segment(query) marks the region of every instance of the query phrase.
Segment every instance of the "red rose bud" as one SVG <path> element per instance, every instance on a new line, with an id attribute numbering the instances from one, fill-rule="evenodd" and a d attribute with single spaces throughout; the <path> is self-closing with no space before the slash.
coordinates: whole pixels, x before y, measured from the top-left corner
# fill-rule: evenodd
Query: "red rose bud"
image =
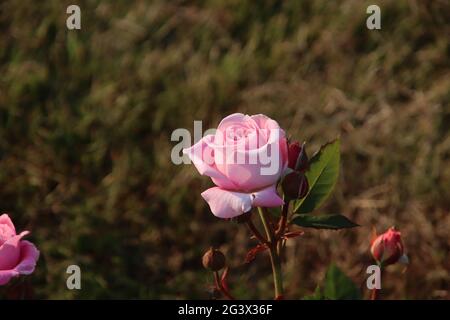
<path id="1" fill-rule="evenodd" d="M 225 267 L 226 259 L 224 255 L 221 251 L 216 249 L 211 248 L 203 255 L 202 262 L 203 266 L 207 269 L 211 270 L 212 271 L 218 271 Z"/>
<path id="2" fill-rule="evenodd" d="M 306 155 L 305 141 L 301 147 L 299 143 L 300 142 L 296 141 L 291 144 L 289 144 L 288 155 L 288 167 L 294 170 L 303 172 L 308 168 L 308 164 L 309 160 L 307 154 Z"/>
<path id="3" fill-rule="evenodd" d="M 392 227 L 386 232 L 378 236 L 372 241 L 370 250 L 372 255 L 376 261 L 384 266 L 394 264 L 397 262 L 408 263 L 408 259 L 404 252 L 404 248 L 401 237 L 401 233 L 397 231 Z"/>
<path id="4" fill-rule="evenodd" d="M 288 148 L 288 167 L 294 170 L 295 170 L 296 165 L 301 149 L 302 149 L 298 141 L 296 141 L 292 143 L 289 143 Z"/>
<path id="5" fill-rule="evenodd" d="M 284 177 L 282 184 L 282 188 L 285 196 L 290 199 L 299 199 L 304 198 L 307 194 L 309 190 L 309 186 L 307 178 L 302 172 L 294 171 Z"/>
<path id="6" fill-rule="evenodd" d="M 296 166 L 296 170 L 303 172 L 307 170 L 309 166 L 309 160 L 306 151 L 306 144 L 307 143 L 303 142 L 301 151 L 297 160 Z"/>

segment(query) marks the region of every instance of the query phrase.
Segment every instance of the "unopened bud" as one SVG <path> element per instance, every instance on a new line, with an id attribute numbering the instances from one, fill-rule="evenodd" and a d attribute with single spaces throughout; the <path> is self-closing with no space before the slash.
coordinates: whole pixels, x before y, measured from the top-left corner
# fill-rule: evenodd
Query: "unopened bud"
<path id="1" fill-rule="evenodd" d="M 212 271 L 218 271 L 225 267 L 226 259 L 224 255 L 221 251 L 216 249 L 211 248 L 203 255 L 202 262 L 203 266 L 207 269 L 211 270 Z"/>
<path id="2" fill-rule="evenodd" d="M 288 149 L 288 167 L 296 171 L 299 171 L 304 172 L 308 167 L 309 160 L 307 155 L 305 146 L 305 142 L 304 142 L 301 147 L 299 143 L 300 142 L 296 141 L 294 142 L 289 144 Z"/>
<path id="3" fill-rule="evenodd" d="M 397 231 L 392 227 L 386 232 L 378 236 L 372 241 L 370 250 L 372 255 L 377 262 L 385 266 L 398 262 L 402 262 L 407 260 L 406 254 L 404 256 L 404 248 L 401 237 L 401 233 Z"/>
<path id="4" fill-rule="evenodd" d="M 298 141 L 296 141 L 292 143 L 289 143 L 288 148 L 288 167 L 294 170 L 296 166 L 297 160 L 301 150 L 301 147 Z"/>
<path id="5" fill-rule="evenodd" d="M 304 173 L 296 171 L 289 173 L 283 180 L 282 187 L 285 196 L 290 199 L 299 199 L 304 198 L 307 194 L 309 190 L 309 186 L 307 178 Z"/>
<path id="6" fill-rule="evenodd" d="M 309 159 L 306 152 L 306 144 L 305 141 L 302 145 L 302 147 L 296 163 L 295 170 L 303 172 L 307 170 L 309 166 Z"/>

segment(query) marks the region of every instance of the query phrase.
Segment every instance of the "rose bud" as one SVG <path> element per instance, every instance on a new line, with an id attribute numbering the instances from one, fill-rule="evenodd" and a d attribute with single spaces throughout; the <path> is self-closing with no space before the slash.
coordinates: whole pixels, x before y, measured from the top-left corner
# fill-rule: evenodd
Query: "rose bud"
<path id="1" fill-rule="evenodd" d="M 378 264 L 385 266 L 393 264 L 397 262 L 404 263 L 408 263 L 408 257 L 404 253 L 404 247 L 402 241 L 400 232 L 396 231 L 394 227 L 391 227 L 388 231 L 378 236 L 377 237 L 375 233 L 375 237 L 372 241 L 370 250 L 372 255 Z"/>
<path id="2" fill-rule="evenodd" d="M 308 165 L 308 157 L 306 153 L 305 145 L 305 141 L 301 147 L 299 143 L 300 142 L 296 141 L 294 142 L 289 144 L 288 149 L 288 167 L 294 170 L 303 172 L 307 169 Z"/>
<path id="3" fill-rule="evenodd" d="M 295 170 L 296 165 L 298 157 L 302 148 L 301 147 L 298 141 L 296 141 L 292 143 L 289 143 L 288 148 L 288 167 L 294 170 Z"/>
<path id="4" fill-rule="evenodd" d="M 211 270 L 212 271 L 218 271 L 225 267 L 226 260 L 224 255 L 220 250 L 214 249 L 212 247 L 203 255 L 202 262 L 203 266 L 207 269 Z"/>
<path id="5" fill-rule="evenodd" d="M 307 194 L 309 190 L 309 184 L 307 178 L 304 173 L 296 171 L 289 173 L 283 180 L 282 183 L 282 188 L 285 196 L 290 199 L 299 199 L 304 198 Z"/>

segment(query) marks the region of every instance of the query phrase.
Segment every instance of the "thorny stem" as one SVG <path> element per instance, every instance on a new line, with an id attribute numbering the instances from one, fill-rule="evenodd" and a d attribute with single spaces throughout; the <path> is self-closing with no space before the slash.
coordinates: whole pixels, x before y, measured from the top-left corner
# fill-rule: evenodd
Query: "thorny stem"
<path id="1" fill-rule="evenodd" d="M 286 227 L 287 221 L 288 211 L 289 205 L 289 201 L 285 201 L 282 207 L 282 210 L 281 217 L 277 231 L 277 237 L 279 237 L 283 236 Z"/>
<path id="2" fill-rule="evenodd" d="M 267 245 L 268 245 L 271 263 L 273 275 L 274 283 L 275 295 L 275 299 L 282 299 L 284 291 L 283 290 L 282 278 L 281 265 L 281 261 L 276 249 L 277 245 L 277 240 L 275 236 L 274 231 L 270 226 L 268 222 L 267 212 L 262 208 L 258 206 L 258 211 L 263 225 L 269 241 Z"/>

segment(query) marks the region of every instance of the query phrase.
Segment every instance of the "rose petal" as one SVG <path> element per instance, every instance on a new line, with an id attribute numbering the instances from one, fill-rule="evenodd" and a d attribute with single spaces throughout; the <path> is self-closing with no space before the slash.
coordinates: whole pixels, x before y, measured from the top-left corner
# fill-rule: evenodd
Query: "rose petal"
<path id="1" fill-rule="evenodd" d="M 218 127 L 214 139 L 206 140 L 210 149 L 213 150 L 215 167 L 220 172 L 235 186 L 222 188 L 241 191 L 247 193 L 253 190 L 267 187 L 276 183 L 287 167 L 287 146 L 284 132 L 279 126 L 277 122 L 263 115 L 250 116 L 239 113 L 235 113 L 222 120 Z M 233 131 L 248 130 L 245 139 L 241 139 L 239 134 L 234 135 Z M 233 140 L 236 135 L 238 138 Z"/>
<path id="2" fill-rule="evenodd" d="M 256 192 L 248 193 L 244 193 L 225 190 L 217 187 L 210 188 L 201 194 L 203 198 L 207 201 L 213 214 L 220 218 L 233 218 L 251 210 L 251 208 L 255 206 L 266 207 L 274 207 L 282 205 L 283 201 L 276 192 L 275 186 L 274 185 Z"/>
<path id="3" fill-rule="evenodd" d="M 13 231 L 15 235 L 16 233 L 15 227 L 8 214 L 2 214 L 0 217 L 0 224 L 4 224 L 11 228 Z"/>
<path id="4" fill-rule="evenodd" d="M 252 204 L 253 206 L 264 207 L 274 207 L 283 205 L 284 202 L 282 198 L 277 194 L 275 185 L 274 185 L 257 192 L 252 193 L 253 198 L 253 202 Z"/>
<path id="5" fill-rule="evenodd" d="M 279 139 L 272 143 L 266 144 L 260 148 L 252 150 L 227 150 L 218 148 L 214 148 L 217 167 L 223 174 L 237 186 L 237 190 L 248 192 L 252 190 L 263 188 L 275 184 L 279 179 L 287 167 L 287 147 L 283 129 L 278 131 L 278 133 L 271 133 L 271 135 L 278 135 Z M 236 161 L 226 161 L 222 164 L 216 159 L 227 159 L 225 152 L 232 152 L 228 155 L 228 159 L 245 159 L 245 163 L 239 163 Z M 249 159 L 253 159 L 251 163 Z"/>
<path id="6" fill-rule="evenodd" d="M 20 274 L 26 274 L 24 275 L 30 274 L 35 270 L 36 263 L 39 258 L 40 253 L 37 249 L 34 244 L 28 241 L 24 240 L 20 244 L 20 249 L 21 253 L 20 260 L 18 264 L 14 269 Z"/>
<path id="7" fill-rule="evenodd" d="M 219 124 L 216 131 L 214 138 L 214 143 L 219 146 L 230 145 L 234 145 L 241 142 L 241 139 L 237 140 L 230 139 L 230 137 L 237 133 L 237 136 L 243 136 L 244 133 L 248 133 L 250 131 L 254 131 L 258 130 L 256 123 L 252 120 L 250 116 L 239 113 L 234 113 L 224 118 Z"/>
<path id="8" fill-rule="evenodd" d="M 370 249 L 372 255 L 375 259 L 378 262 L 382 260 L 384 252 L 384 243 L 383 236 L 381 235 L 377 237 L 373 242 Z"/>
<path id="9" fill-rule="evenodd" d="M 280 129 L 280 127 L 278 123 L 274 120 L 262 114 L 258 114 L 256 115 L 252 115 L 251 118 L 257 125 L 260 129 L 264 129 L 267 130 L 264 132 L 270 132 L 270 130 L 275 129 Z M 267 140 L 269 137 L 269 135 L 267 135 Z"/>
<path id="10" fill-rule="evenodd" d="M 252 200 L 250 194 L 236 192 L 224 190 L 217 187 L 212 188 L 208 189 L 201 194 L 203 198 L 207 201 L 213 214 L 220 218 L 232 218 L 240 215 L 251 210 L 252 206 Z"/>
<path id="11" fill-rule="evenodd" d="M 249 128 L 251 127 L 247 124 L 250 122 L 251 117 L 247 115 L 245 115 L 241 113 L 234 113 L 222 119 L 217 128 L 217 130 L 224 132 L 225 132 L 227 128 L 233 125 L 237 125 L 241 127 L 245 127 Z"/>
<path id="12" fill-rule="evenodd" d="M 11 279 L 12 278 L 17 276 L 20 274 L 15 270 L 0 270 L 0 286 L 7 284 Z"/>
<path id="13" fill-rule="evenodd" d="M 0 247 L 0 270 L 6 270 L 11 269 L 15 267 L 19 261 L 20 255 L 20 242 L 21 238 L 29 233 L 28 231 L 25 231 L 20 234 L 13 237 L 4 242 Z"/>
<path id="14" fill-rule="evenodd" d="M 188 155 L 197 169 L 201 175 L 205 175 L 211 177 L 214 183 L 218 186 L 222 188 L 229 189 L 235 189 L 236 185 L 224 176 L 216 167 L 214 160 L 214 152 L 210 145 L 213 144 L 213 140 L 214 136 L 210 135 L 207 135 L 198 142 L 189 148 L 183 149 L 183 153 Z"/>

